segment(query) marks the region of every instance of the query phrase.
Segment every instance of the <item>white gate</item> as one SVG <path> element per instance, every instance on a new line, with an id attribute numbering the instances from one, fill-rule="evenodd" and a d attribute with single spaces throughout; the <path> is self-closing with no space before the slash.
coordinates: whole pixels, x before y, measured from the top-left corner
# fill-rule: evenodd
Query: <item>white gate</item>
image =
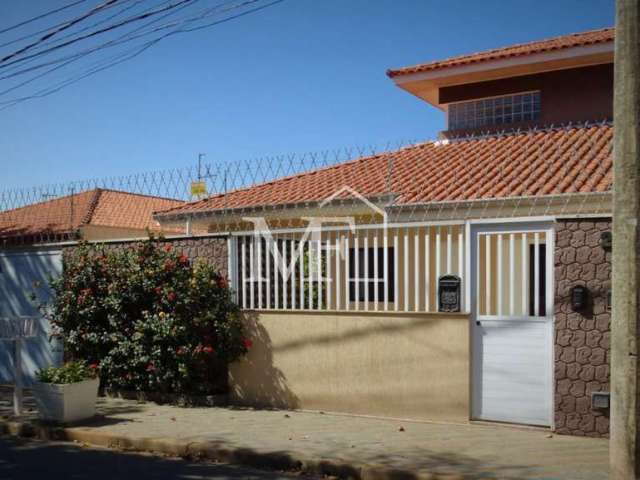
<path id="1" fill-rule="evenodd" d="M 30 299 L 30 294 L 37 293 L 39 301 L 46 302 L 50 300 L 50 292 L 47 287 L 50 276 L 58 276 L 62 270 L 62 256 L 59 250 L 42 249 L 25 251 L 0 251 L 0 317 L 10 318 L 27 317 L 37 318 L 35 336 L 24 339 L 21 356 L 25 383 L 29 384 L 33 382 L 36 370 L 50 365 L 62 363 L 62 349 L 58 341 L 49 338 L 49 324 L 42 316 L 37 307 L 37 303 Z M 14 342 L 0 338 L 0 383 L 14 383 Z"/>
<path id="2" fill-rule="evenodd" d="M 552 425 L 553 309 L 553 231 L 550 224 L 474 226 L 471 231 L 472 300 L 472 419 L 548 426 Z"/>

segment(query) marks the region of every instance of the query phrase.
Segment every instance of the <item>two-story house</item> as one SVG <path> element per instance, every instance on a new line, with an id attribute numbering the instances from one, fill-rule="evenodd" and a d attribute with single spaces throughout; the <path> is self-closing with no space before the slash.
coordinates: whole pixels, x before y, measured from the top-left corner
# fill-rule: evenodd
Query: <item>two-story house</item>
<path id="1" fill-rule="evenodd" d="M 482 420 L 545 426 L 562 433 L 595 436 L 608 435 L 610 240 L 612 161 L 613 29 L 600 29 L 387 71 L 396 85 L 445 113 L 446 127 L 439 139 L 218 195 L 155 214 L 162 224 L 182 223 L 228 237 L 229 274 L 255 344 L 247 360 L 231 367 L 231 386 L 236 400 L 244 403 L 431 420 L 456 421 Z"/>

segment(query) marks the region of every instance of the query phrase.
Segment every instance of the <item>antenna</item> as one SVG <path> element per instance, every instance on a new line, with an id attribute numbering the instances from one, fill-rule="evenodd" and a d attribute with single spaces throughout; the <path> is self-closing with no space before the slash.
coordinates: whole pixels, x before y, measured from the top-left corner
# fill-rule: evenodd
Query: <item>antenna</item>
<path id="1" fill-rule="evenodd" d="M 205 155 L 206 157 L 206 153 L 198 153 L 198 164 L 197 177 L 199 181 L 202 179 L 201 170 L 202 164 L 202 160 Z"/>

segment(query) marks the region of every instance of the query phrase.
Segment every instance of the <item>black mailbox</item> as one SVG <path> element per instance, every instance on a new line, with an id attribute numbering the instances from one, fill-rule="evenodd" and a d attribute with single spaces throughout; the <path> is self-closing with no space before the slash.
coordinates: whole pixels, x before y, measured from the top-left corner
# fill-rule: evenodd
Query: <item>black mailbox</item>
<path id="1" fill-rule="evenodd" d="M 589 299 L 589 291 L 586 286 L 580 285 L 575 285 L 571 290 L 571 304 L 572 310 L 577 311 L 581 311 L 587 308 Z"/>
<path id="2" fill-rule="evenodd" d="M 460 300 L 461 281 L 459 277 L 454 275 L 444 275 L 439 278 L 438 285 L 438 310 L 441 312 L 460 312 L 461 309 Z"/>

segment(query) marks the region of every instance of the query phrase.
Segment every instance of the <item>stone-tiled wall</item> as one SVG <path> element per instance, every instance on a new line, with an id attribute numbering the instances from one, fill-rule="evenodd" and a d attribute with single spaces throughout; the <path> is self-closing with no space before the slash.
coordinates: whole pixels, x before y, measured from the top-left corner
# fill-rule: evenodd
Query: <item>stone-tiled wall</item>
<path id="1" fill-rule="evenodd" d="M 177 250 L 182 252 L 189 257 L 190 261 L 204 261 L 214 266 L 222 275 L 228 275 L 227 262 L 228 264 L 227 241 L 226 237 L 197 237 L 186 237 L 162 239 L 161 242 L 170 244 Z M 108 242 L 105 244 L 110 248 L 116 249 L 140 242 L 136 241 L 130 242 L 124 241 Z"/>
<path id="2" fill-rule="evenodd" d="M 214 266 L 222 275 L 228 275 L 228 258 L 227 241 L 226 237 L 190 237 L 186 238 L 164 240 L 170 242 L 174 248 L 181 251 L 188 256 L 191 261 L 204 261 Z"/>
<path id="3" fill-rule="evenodd" d="M 611 252 L 603 249 L 600 244 L 601 233 L 612 230 L 610 219 L 590 219 L 586 220 L 561 220 L 556 225 L 555 278 L 555 427 L 558 433 L 603 437 L 609 434 L 609 412 L 591 408 L 591 391 L 609 391 L 610 312 L 607 308 L 607 294 L 611 284 Z M 574 285 L 585 285 L 590 292 L 588 307 L 578 313 L 571 308 L 570 293 Z"/>

